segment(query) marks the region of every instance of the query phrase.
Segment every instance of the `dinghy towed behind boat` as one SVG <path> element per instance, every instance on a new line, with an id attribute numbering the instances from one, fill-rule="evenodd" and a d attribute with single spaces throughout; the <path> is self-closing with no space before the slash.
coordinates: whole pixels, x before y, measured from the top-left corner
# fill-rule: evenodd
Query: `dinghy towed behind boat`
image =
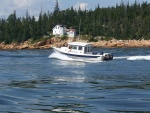
<path id="1" fill-rule="evenodd" d="M 97 60 L 103 61 L 107 60 L 111 60 L 113 59 L 113 55 L 110 53 L 94 53 L 93 50 L 93 45 L 89 43 L 77 42 L 70 42 L 67 47 L 59 47 L 61 48 L 57 47 L 53 47 L 54 50 L 60 53 L 68 56 L 75 59 L 84 59 L 96 61 L 94 60 L 98 61 Z"/>

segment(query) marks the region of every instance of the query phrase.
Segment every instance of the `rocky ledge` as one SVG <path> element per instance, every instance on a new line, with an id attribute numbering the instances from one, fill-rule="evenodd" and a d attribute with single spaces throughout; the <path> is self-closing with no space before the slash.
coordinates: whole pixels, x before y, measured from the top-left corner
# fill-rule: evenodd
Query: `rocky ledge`
<path id="1" fill-rule="evenodd" d="M 133 47 L 150 47 L 150 40 L 119 40 L 114 39 L 107 41 L 103 41 L 93 42 L 93 45 L 97 47 L 105 47 L 114 48 L 118 48 Z"/>
<path id="2" fill-rule="evenodd" d="M 26 41 L 23 43 L 18 44 L 16 43 L 8 44 L 2 43 L 0 44 L 0 48 L 1 50 L 5 50 L 22 49 L 44 49 L 51 48 L 53 46 L 59 46 L 66 45 L 68 41 L 69 42 L 73 41 L 73 39 L 70 39 L 61 41 L 60 39 L 56 38 L 52 38 L 50 39 L 44 40 L 33 43 L 32 42 L 31 40 Z M 108 41 L 102 40 L 97 41 L 99 42 L 89 42 L 91 43 L 96 47 L 113 48 L 117 48 L 134 47 L 150 47 L 150 40 L 119 40 L 113 39 Z M 87 42 L 89 41 L 83 40 L 74 40 L 76 41 Z"/>

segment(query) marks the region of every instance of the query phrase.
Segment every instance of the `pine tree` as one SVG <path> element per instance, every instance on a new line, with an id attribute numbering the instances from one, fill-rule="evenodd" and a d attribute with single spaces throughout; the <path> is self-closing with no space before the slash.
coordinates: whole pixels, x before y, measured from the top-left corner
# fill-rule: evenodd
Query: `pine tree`
<path id="1" fill-rule="evenodd" d="M 17 42 L 19 43 L 27 40 L 31 37 L 34 41 L 40 38 L 48 32 L 51 32 L 53 27 L 57 24 L 63 24 L 67 26 L 67 28 L 72 27 L 76 29 L 78 34 L 79 34 L 79 27 L 80 19 L 82 22 L 80 23 L 82 23 L 80 27 L 80 31 L 82 35 L 102 36 L 109 37 L 113 37 L 117 39 L 150 39 L 150 7 L 150 3 L 144 2 L 140 4 L 136 2 L 135 3 L 130 5 L 129 3 L 125 4 L 122 1 L 120 5 L 117 4 L 115 7 L 100 8 L 99 4 L 95 9 L 96 10 L 81 10 L 80 6 L 78 10 L 74 10 L 73 7 L 60 11 L 59 6 L 59 1 L 57 0 L 54 8 L 54 12 L 50 13 L 42 13 L 42 9 L 38 19 L 37 21 L 34 16 L 32 17 L 28 14 L 28 10 L 24 18 L 23 17 L 17 18 L 15 10 L 14 13 L 10 14 L 7 19 L 0 19 L 0 42 L 4 42 L 8 44 L 12 43 L 13 42 Z"/>
<path id="2" fill-rule="evenodd" d="M 58 14 L 60 10 L 59 7 L 59 5 L 58 0 L 56 0 L 55 6 L 54 9 L 54 14 Z"/>

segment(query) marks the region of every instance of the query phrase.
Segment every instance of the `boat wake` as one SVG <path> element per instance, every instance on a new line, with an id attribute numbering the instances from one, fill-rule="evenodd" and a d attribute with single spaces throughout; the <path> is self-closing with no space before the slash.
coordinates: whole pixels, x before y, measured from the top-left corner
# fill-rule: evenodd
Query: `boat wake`
<path id="1" fill-rule="evenodd" d="M 113 59 L 126 59 L 130 57 L 128 56 L 122 56 L 118 57 L 114 57 Z"/>
<path id="2" fill-rule="evenodd" d="M 54 52 L 48 57 L 51 58 L 67 61 L 71 61 L 82 62 L 86 62 L 89 63 L 87 62 L 92 63 L 103 62 L 99 60 L 92 61 L 94 60 L 82 59 L 76 59 L 69 57 L 66 55 L 62 54 L 58 52 Z"/>
<path id="3" fill-rule="evenodd" d="M 54 52 L 48 57 L 51 58 L 63 60 L 70 60 L 70 61 L 74 59 L 67 56 L 57 52 Z"/>
<path id="4" fill-rule="evenodd" d="M 126 59 L 129 60 L 150 60 L 150 55 L 148 56 L 132 56 Z"/>
<path id="5" fill-rule="evenodd" d="M 66 55 L 62 54 L 58 52 L 54 52 L 48 57 L 51 58 L 67 61 L 71 61 L 82 62 L 88 62 L 86 63 L 90 62 L 88 63 L 93 63 L 104 62 L 102 61 L 96 60 L 94 61 L 86 59 L 76 59 L 69 57 Z M 130 60 L 150 60 L 150 55 L 144 56 L 139 56 L 141 55 L 137 56 L 124 56 L 114 57 L 113 59 L 117 60 L 121 59 Z"/>
<path id="6" fill-rule="evenodd" d="M 144 56 L 139 56 L 141 55 L 137 56 L 124 56 L 118 57 L 114 57 L 114 59 L 121 59 L 134 60 L 150 60 L 150 55 Z"/>

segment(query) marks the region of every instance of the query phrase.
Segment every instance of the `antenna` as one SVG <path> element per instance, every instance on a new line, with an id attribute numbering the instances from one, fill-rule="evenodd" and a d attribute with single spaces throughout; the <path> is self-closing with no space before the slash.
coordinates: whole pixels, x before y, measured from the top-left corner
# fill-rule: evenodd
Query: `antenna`
<path id="1" fill-rule="evenodd" d="M 80 37 L 80 29 L 81 23 L 81 19 L 80 17 L 79 29 L 79 39 Z"/>
<path id="2" fill-rule="evenodd" d="M 41 5 L 41 15 L 43 13 L 42 4 Z"/>

